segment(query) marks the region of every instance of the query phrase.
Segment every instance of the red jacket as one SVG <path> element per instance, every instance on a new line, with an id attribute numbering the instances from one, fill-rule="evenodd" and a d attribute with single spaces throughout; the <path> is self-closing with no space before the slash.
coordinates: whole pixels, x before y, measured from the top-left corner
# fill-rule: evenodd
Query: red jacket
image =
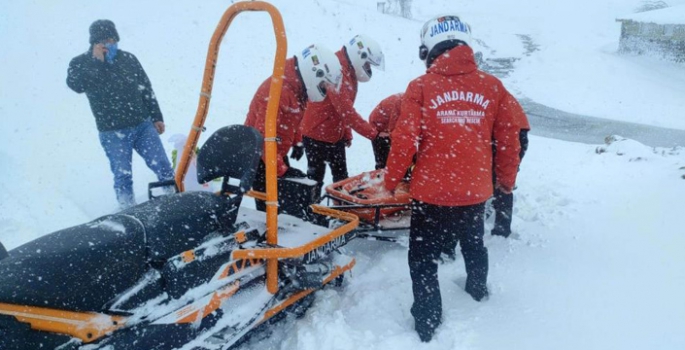
<path id="1" fill-rule="evenodd" d="M 395 125 L 400 115 L 400 108 L 402 93 L 398 93 L 390 96 L 381 101 L 372 112 L 369 117 L 369 122 L 375 127 L 378 132 L 385 132 L 390 133 L 395 129 Z"/>
<path id="2" fill-rule="evenodd" d="M 402 99 L 400 118 L 392 135 L 392 145 L 385 178 L 386 189 L 393 190 L 403 177 L 415 153 L 417 157 L 412 175 L 410 191 L 412 198 L 434 205 L 451 206 L 466 206 L 484 202 L 493 194 L 492 175 L 493 164 L 492 141 L 498 142 L 494 165 L 498 181 L 503 187 L 514 188 L 519 162 L 519 120 L 523 110 L 498 79 L 477 69 L 472 50 L 469 46 L 459 46 L 438 57 L 424 75 L 410 82 Z"/>
<path id="3" fill-rule="evenodd" d="M 286 59 L 285 70 L 285 75 L 283 83 L 278 111 L 277 122 L 277 136 L 280 140 L 277 142 L 278 166 L 277 170 L 278 176 L 282 176 L 288 168 L 283 159 L 287 154 L 293 144 L 301 141 L 301 136 L 299 133 L 299 126 L 301 122 L 306 104 L 306 95 L 303 89 L 303 85 L 295 68 L 295 62 L 294 58 Z M 271 78 L 269 77 L 259 87 L 253 98 L 244 124 L 255 128 L 263 135 L 265 135 L 265 121 Z"/>
<path id="4" fill-rule="evenodd" d="M 531 130 L 530 125 L 527 116 L 524 111 L 523 113 L 516 113 L 517 120 L 516 122 L 520 129 L 523 130 Z"/>
<path id="5" fill-rule="evenodd" d="M 364 120 L 356 111 L 353 106 L 356 98 L 358 82 L 344 48 L 336 53 L 342 67 L 343 78 L 340 91 L 328 91 L 325 99 L 320 102 L 309 102 L 302 121 L 301 130 L 302 135 L 320 141 L 331 143 L 336 143 L 342 140 L 352 140 L 350 127 L 368 139 L 374 139 L 378 133 L 373 126 Z"/>

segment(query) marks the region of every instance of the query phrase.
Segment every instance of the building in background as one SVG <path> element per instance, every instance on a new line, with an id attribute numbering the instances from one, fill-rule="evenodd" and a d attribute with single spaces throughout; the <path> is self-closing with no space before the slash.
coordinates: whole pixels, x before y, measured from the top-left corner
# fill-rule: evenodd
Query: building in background
<path id="1" fill-rule="evenodd" d="M 680 5 L 628 15 L 617 19 L 622 24 L 619 48 L 619 53 L 648 54 L 685 63 L 685 5 Z"/>

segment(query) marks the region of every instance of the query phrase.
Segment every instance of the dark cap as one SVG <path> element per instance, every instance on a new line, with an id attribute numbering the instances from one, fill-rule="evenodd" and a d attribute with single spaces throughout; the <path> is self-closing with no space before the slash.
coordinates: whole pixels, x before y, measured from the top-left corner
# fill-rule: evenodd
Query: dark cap
<path id="1" fill-rule="evenodd" d="M 113 39 L 119 42 L 119 36 L 117 31 L 113 22 L 109 20 L 97 20 L 91 24 L 89 29 L 90 37 L 89 41 L 91 45 L 109 39 Z"/>

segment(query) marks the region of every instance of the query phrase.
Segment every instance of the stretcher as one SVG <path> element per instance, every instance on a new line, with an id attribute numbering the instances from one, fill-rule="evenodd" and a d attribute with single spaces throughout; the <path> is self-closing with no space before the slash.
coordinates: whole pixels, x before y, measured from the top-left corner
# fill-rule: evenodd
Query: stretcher
<path id="1" fill-rule="evenodd" d="M 404 239 L 410 223 L 410 202 L 409 183 L 405 181 L 400 182 L 393 194 L 383 187 L 383 170 L 377 170 L 363 173 L 326 186 L 326 192 L 322 199 L 322 204 L 332 209 L 344 211 L 359 216 L 360 224 L 357 229 L 357 237 L 389 241 L 400 241 Z"/>

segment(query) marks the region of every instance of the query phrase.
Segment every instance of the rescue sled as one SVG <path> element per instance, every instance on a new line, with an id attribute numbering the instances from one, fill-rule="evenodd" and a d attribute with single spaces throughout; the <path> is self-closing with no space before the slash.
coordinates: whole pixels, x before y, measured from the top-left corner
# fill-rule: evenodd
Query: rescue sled
<path id="1" fill-rule="evenodd" d="M 354 237 L 359 218 L 353 214 L 317 205 L 303 207 L 297 216 L 278 213 L 278 187 L 276 175 L 276 117 L 282 82 L 286 50 L 285 32 L 280 14 L 272 5 L 257 1 L 233 3 L 224 14 L 210 42 L 198 110 L 176 174 L 177 193 L 162 196 L 115 214 L 46 235 L 0 255 L 0 350 L 31 349 L 226 349 L 238 343 L 251 331 L 290 312 L 301 313 L 312 301 L 314 292 L 332 282 L 338 283 L 355 264 L 355 260 L 336 251 Z M 191 156 L 204 129 L 219 45 L 232 20 L 242 11 L 267 11 L 272 18 L 277 45 L 268 106 L 265 138 L 251 127 L 236 125 L 220 128 L 202 145 L 197 156 L 198 182 L 203 183 L 222 177 L 220 193 L 184 192 L 183 183 Z M 249 191 L 263 151 L 266 155 L 267 193 Z M 246 195 L 266 200 L 266 214 L 240 205 Z M 343 224 L 331 229 L 305 221 L 305 217 L 315 222 L 331 218 Z"/>
<path id="2" fill-rule="evenodd" d="M 410 210 L 410 201 L 409 184 L 406 180 L 401 182 L 392 194 L 382 188 L 382 169 L 363 173 L 329 185 L 325 189 L 326 193 L 321 201 L 329 208 L 343 211 L 359 216 L 360 224 L 356 231 L 357 237 L 388 241 L 397 241 L 406 236 L 406 232 L 409 228 Z"/>

